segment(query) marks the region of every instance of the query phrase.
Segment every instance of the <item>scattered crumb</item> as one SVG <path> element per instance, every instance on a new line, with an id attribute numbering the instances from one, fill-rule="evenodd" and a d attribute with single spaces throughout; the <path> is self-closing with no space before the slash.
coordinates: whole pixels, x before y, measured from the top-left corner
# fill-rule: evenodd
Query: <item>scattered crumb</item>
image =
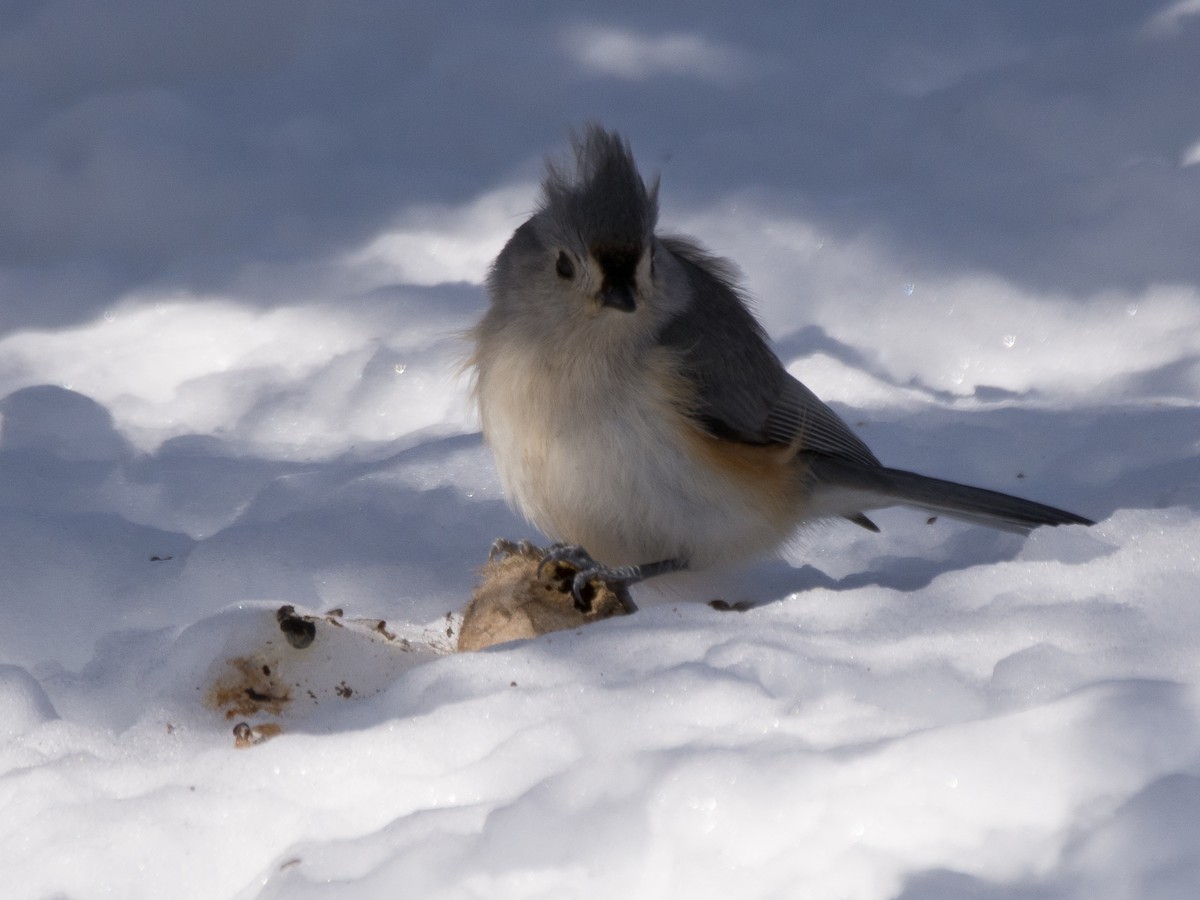
<path id="1" fill-rule="evenodd" d="M 388 630 L 386 626 L 386 621 L 380 620 L 374 624 L 374 630 L 378 632 L 389 640 L 396 640 L 396 635 Z"/>
<path id="2" fill-rule="evenodd" d="M 287 638 L 288 642 L 297 649 L 303 649 L 311 645 L 315 639 L 316 631 L 315 625 L 311 620 L 296 615 L 295 608 L 289 604 L 280 607 L 276 614 L 281 630 Z"/>
<path id="3" fill-rule="evenodd" d="M 712 599 L 707 604 L 713 609 L 719 611 L 723 611 L 744 612 L 754 608 L 755 604 L 749 600 L 744 600 L 738 601 L 732 604 L 722 599 Z"/>
<path id="4" fill-rule="evenodd" d="M 282 727 L 276 723 L 264 723 L 252 726 L 244 721 L 233 726 L 234 744 L 236 749 L 245 749 L 262 743 L 282 733 Z"/>
<path id="5" fill-rule="evenodd" d="M 292 699 L 288 687 L 277 682 L 270 674 L 270 666 L 259 659 L 237 657 L 226 661 L 231 670 L 215 680 L 203 701 L 209 708 L 223 711 L 226 718 L 247 717 L 263 712 L 279 716 L 283 709 Z"/>

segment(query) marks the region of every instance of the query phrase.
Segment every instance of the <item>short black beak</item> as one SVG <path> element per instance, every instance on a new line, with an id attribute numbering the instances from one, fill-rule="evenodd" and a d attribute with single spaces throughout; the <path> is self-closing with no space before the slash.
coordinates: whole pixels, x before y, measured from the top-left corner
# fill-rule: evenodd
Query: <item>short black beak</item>
<path id="1" fill-rule="evenodd" d="M 636 300 L 631 286 L 627 284 L 605 285 L 600 291 L 601 305 L 629 313 L 636 311 Z"/>

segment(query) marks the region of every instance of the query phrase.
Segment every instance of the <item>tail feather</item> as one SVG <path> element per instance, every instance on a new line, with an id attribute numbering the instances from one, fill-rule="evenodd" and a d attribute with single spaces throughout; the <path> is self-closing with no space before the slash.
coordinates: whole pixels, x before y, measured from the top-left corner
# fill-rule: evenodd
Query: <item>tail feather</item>
<path id="1" fill-rule="evenodd" d="M 852 516 L 866 510 L 896 505 L 909 505 L 963 520 L 999 529 L 1024 533 L 1038 526 L 1093 525 L 1093 521 L 1065 510 L 991 490 L 979 488 L 896 469 L 866 466 L 855 462 L 820 456 L 811 461 L 811 473 L 818 483 L 853 498 L 858 509 L 838 510 L 838 514 Z"/>

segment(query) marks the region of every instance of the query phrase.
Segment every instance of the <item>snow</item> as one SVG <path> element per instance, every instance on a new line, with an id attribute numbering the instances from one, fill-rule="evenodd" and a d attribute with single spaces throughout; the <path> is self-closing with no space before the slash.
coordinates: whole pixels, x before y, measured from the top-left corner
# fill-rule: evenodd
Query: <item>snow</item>
<path id="1" fill-rule="evenodd" d="M 367 3 L 335 8 L 212 3 L 171 10 L 140 0 L 100 6 L 55 0 L 0 10 L 0 110 L 0 715 L 0 893 L 7 898 L 741 897 L 1190 899 L 1200 895 L 1200 187 L 1195 89 L 1200 72 L 1200 6 L 1191 0 L 1086 6 L 806 3 L 764 14 L 718 3 L 539 7 Z M 464 334 L 483 311 L 486 264 L 535 202 L 541 161 L 588 117 L 625 131 L 646 173 L 662 172 L 662 222 L 736 261 L 788 369 L 838 408 L 886 463 L 1029 496 L 1100 520 L 1094 528 L 1043 529 L 1024 539 L 897 509 L 879 514 L 880 535 L 837 524 L 806 530 L 779 560 L 641 586 L 638 613 L 469 654 L 452 653 L 455 629 L 494 537 L 542 539 L 507 507 L 470 403 Z M 744 612 L 711 609 L 711 598 L 752 602 Z"/>

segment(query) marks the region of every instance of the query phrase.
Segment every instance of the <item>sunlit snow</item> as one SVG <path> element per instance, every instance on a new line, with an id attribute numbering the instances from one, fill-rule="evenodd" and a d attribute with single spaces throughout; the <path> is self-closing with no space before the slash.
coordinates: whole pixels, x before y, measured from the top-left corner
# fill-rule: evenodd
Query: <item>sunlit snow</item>
<path id="1" fill-rule="evenodd" d="M 425 8 L 385 3 L 319 8 L 200 5 L 176 16 L 143 1 L 92 7 L 53 1 L 0 11 L 4 128 L 0 130 L 0 896 L 7 898 L 742 898 L 1190 900 L 1200 895 L 1200 173 L 1196 164 L 1200 23 L 1195 3 L 1132 3 L 1051 13 L 1044 3 L 870 7 L 802 3 L 764 13 L 741 5 Z M 833 404 L 885 463 L 1032 497 L 1098 519 L 1094 528 L 1041 529 L 1025 539 L 898 509 L 879 513 L 880 535 L 836 523 L 803 531 L 778 561 L 640 586 L 638 613 L 471 654 L 451 653 L 460 616 L 494 537 L 543 539 L 507 507 L 470 403 L 465 334 L 484 309 L 486 264 L 536 202 L 540 160 L 590 117 L 627 132 L 646 174 L 662 173 L 662 224 L 734 259 L 787 368 Z M 750 602 L 744 612 L 711 609 L 714 598 Z"/>

